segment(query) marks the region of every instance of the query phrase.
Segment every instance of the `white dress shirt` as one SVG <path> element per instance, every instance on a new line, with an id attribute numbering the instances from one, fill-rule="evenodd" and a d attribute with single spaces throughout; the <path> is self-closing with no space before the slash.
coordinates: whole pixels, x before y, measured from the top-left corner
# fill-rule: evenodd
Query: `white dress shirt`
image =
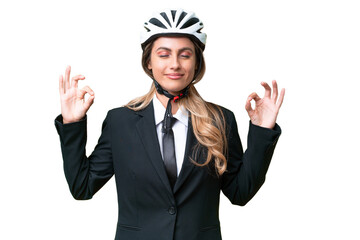
<path id="1" fill-rule="evenodd" d="M 177 111 L 173 116 L 179 121 L 176 121 L 172 128 L 174 135 L 175 151 L 177 167 L 177 175 L 179 176 L 183 162 L 184 158 L 186 143 L 188 127 L 188 117 L 189 115 L 187 110 L 182 108 Z M 162 129 L 162 121 L 163 121 L 166 109 L 161 103 L 158 99 L 155 94 L 153 98 L 154 114 L 157 133 L 159 143 L 161 152 L 163 158 L 163 147 L 162 140 L 163 136 Z"/>

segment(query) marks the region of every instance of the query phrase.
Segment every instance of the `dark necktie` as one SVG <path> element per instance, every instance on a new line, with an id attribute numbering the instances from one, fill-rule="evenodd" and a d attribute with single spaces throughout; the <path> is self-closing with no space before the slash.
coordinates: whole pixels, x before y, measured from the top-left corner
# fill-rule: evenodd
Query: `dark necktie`
<path id="1" fill-rule="evenodd" d="M 175 152 L 174 135 L 172 128 L 175 122 L 176 122 L 176 118 L 170 116 L 163 122 L 163 126 L 164 126 L 162 130 L 163 132 L 163 152 L 164 162 L 168 178 L 169 178 L 170 184 L 173 190 L 177 177 L 177 168 Z"/>
<path id="2" fill-rule="evenodd" d="M 179 95 L 175 96 L 171 94 L 162 88 L 158 82 L 154 78 L 154 82 L 157 92 L 164 95 L 169 98 L 168 101 L 164 117 L 162 129 L 163 134 L 163 154 L 166 171 L 172 188 L 174 187 L 177 177 L 177 167 L 176 162 L 175 151 L 174 136 L 172 128 L 173 125 L 176 121 L 176 119 L 172 117 L 172 108 L 171 101 L 176 102 L 182 98 L 187 97 L 190 86 L 190 84 L 185 88 L 181 91 Z"/>

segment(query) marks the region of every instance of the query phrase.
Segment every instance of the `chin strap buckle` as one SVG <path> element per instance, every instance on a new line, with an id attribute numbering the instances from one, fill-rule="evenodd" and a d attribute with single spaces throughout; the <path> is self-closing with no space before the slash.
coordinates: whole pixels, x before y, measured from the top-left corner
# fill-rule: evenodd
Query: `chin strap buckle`
<path id="1" fill-rule="evenodd" d="M 183 93 L 180 93 L 180 95 L 174 97 L 173 100 L 175 102 L 176 102 L 181 98 L 183 97 Z"/>

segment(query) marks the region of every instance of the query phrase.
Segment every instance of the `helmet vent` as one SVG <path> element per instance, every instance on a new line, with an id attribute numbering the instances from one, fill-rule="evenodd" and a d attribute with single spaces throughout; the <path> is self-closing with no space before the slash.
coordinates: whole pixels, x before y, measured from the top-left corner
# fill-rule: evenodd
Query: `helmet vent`
<path id="1" fill-rule="evenodd" d="M 151 23 L 159 27 L 166 29 L 166 26 L 157 19 L 156 18 L 152 18 L 148 21 Z"/>
<path id="2" fill-rule="evenodd" d="M 180 29 L 184 29 L 193 25 L 197 23 L 198 21 L 199 23 L 199 19 L 197 18 L 192 18 L 188 20 Z"/>
<path id="3" fill-rule="evenodd" d="M 165 12 L 163 12 L 159 14 L 166 20 L 166 21 L 169 25 L 170 26 L 171 26 L 170 22 Z"/>
<path id="4" fill-rule="evenodd" d="M 186 12 L 182 12 L 177 23 L 176 27 L 178 27 L 178 26 L 182 20 L 187 14 Z"/>
<path id="5" fill-rule="evenodd" d="M 176 10 L 175 12 L 175 10 L 171 10 L 171 13 L 173 21 L 175 21 Z"/>

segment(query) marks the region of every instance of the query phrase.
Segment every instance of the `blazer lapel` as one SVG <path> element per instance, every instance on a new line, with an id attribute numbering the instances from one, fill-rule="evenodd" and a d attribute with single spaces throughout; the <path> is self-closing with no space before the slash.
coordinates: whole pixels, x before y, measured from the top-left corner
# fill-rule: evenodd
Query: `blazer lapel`
<path id="1" fill-rule="evenodd" d="M 136 125 L 136 128 L 139 135 L 143 144 L 143 145 L 147 152 L 150 160 L 161 180 L 169 194 L 173 195 L 171 187 L 168 179 L 163 161 L 161 156 L 160 147 L 158 141 L 156 130 L 154 115 L 153 103 L 151 102 L 146 108 L 136 113 L 141 116 L 141 118 Z"/>

